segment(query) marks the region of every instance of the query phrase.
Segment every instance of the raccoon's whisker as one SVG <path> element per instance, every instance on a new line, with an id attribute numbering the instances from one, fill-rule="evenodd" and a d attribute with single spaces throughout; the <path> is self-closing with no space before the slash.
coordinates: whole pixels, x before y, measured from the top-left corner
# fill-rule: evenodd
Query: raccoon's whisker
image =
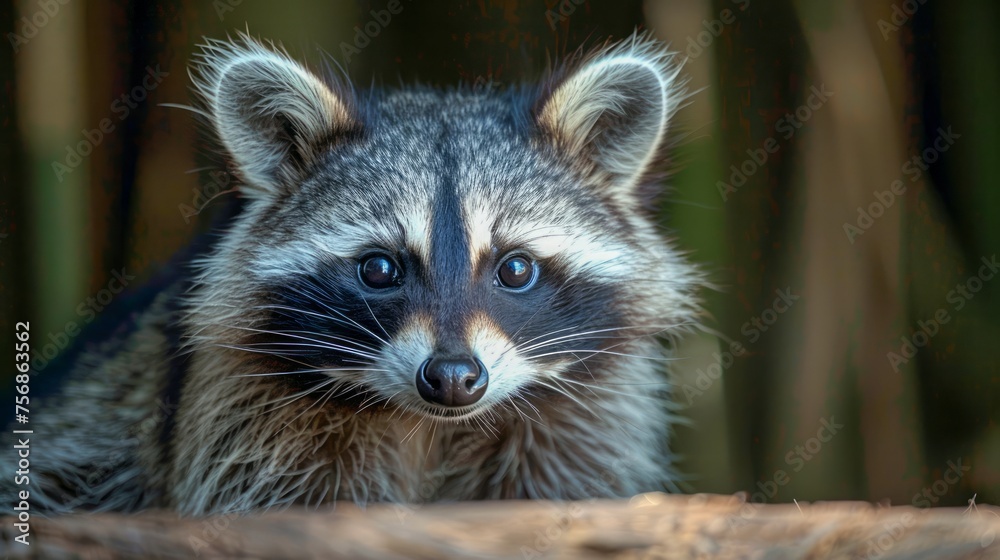
<path id="1" fill-rule="evenodd" d="M 340 345 L 334 345 L 324 341 L 305 336 L 294 334 L 290 331 L 278 331 L 233 325 L 219 324 L 224 327 L 280 337 L 284 337 L 302 340 L 320 345 L 325 348 L 334 349 L 342 349 L 349 350 L 357 353 L 363 351 L 358 349 Z M 365 357 L 374 357 L 372 354 Z M 293 344 L 291 343 L 280 343 L 283 344 Z"/>
<path id="2" fill-rule="evenodd" d="M 225 348 L 257 354 L 268 355 L 291 359 L 291 356 L 306 356 L 315 355 L 315 352 L 311 352 L 300 350 L 287 349 L 282 352 L 280 344 L 268 344 L 268 348 L 253 348 L 242 346 L 223 344 L 214 344 L 215 347 Z M 376 359 L 376 356 L 355 353 L 347 349 L 337 349 L 337 351 L 347 354 L 354 354 L 366 359 L 371 360 Z M 329 349 L 317 346 L 312 346 L 312 348 L 321 349 Z"/>
<path id="3" fill-rule="evenodd" d="M 467 419 L 471 425 L 475 421 L 476 426 L 486 435 L 492 438 L 497 438 L 499 435 L 499 431 L 495 430 L 486 419 L 479 415 Z"/>
<path id="4" fill-rule="evenodd" d="M 314 386 L 290 395 L 287 395 L 253 404 L 250 408 L 258 408 L 265 409 L 264 412 L 269 413 L 273 412 L 286 404 L 289 404 L 302 397 L 304 397 L 322 388 L 322 387 Z M 270 409 L 266 408 L 279 403 L 285 403 Z"/>
<path id="5" fill-rule="evenodd" d="M 179 104 L 171 103 L 158 103 L 157 105 L 161 107 L 173 108 L 178 109 L 186 110 L 206 119 L 207 120 L 211 120 L 211 115 L 204 111 L 195 107 L 188 105 Z"/>
<path id="6" fill-rule="evenodd" d="M 603 380 L 597 382 L 602 386 L 640 387 L 657 387 L 665 389 L 671 389 L 677 386 L 675 384 L 667 381 L 659 382 L 648 382 L 628 383 L 614 382 Z"/>
<path id="7" fill-rule="evenodd" d="M 545 425 L 541 422 L 540 416 L 537 420 L 525 414 L 517 405 L 513 398 L 519 397 L 519 395 L 512 396 L 508 396 L 507 398 L 512 408 L 517 412 L 521 419 L 527 421 L 534 422 L 541 426 Z M 529 402 L 529 406 L 533 407 Z"/>
<path id="8" fill-rule="evenodd" d="M 639 393 L 630 393 L 621 391 L 617 391 L 597 384 L 590 384 L 576 380 L 570 379 L 566 377 L 561 377 L 558 379 L 562 382 L 569 383 L 580 386 L 595 394 L 597 390 L 604 391 L 608 393 L 624 396 L 631 398 L 645 398 L 657 401 L 661 400 L 661 397 L 654 395 Z"/>
<path id="9" fill-rule="evenodd" d="M 296 351 L 289 350 L 284 352 L 276 350 L 258 349 L 226 344 L 213 344 L 212 346 L 216 348 L 222 348 L 244 352 L 259 355 L 264 355 L 273 356 L 288 360 L 296 363 L 303 364 L 303 362 L 294 359 L 293 356 L 311 356 L 315 354 L 314 352 Z"/>
<path id="10" fill-rule="evenodd" d="M 319 296 L 307 288 L 296 291 L 317 303 L 329 311 L 338 315 L 344 320 L 357 327 L 379 341 L 383 344 L 387 344 L 387 340 L 383 339 L 373 332 L 356 321 L 352 319 L 342 311 L 332 307 L 318 297 Z M 303 313 L 307 313 L 322 316 L 324 315 L 302 310 L 298 310 L 285 306 L 274 306 L 274 308 L 279 308 L 283 307 L 287 310 Z M 330 320 L 334 317 L 324 316 Z M 336 286 L 330 286 L 336 290 Z"/>
<path id="11" fill-rule="evenodd" d="M 278 350 L 288 348 L 293 348 L 313 349 L 343 351 L 353 355 L 374 360 L 379 358 L 375 354 L 363 352 L 337 345 L 333 345 L 310 343 L 280 342 L 254 342 L 254 343 L 245 343 L 242 347 L 251 349 L 259 347 L 262 348 L 269 348 Z M 289 352 L 295 352 L 294 349 Z"/>
<path id="12" fill-rule="evenodd" d="M 278 435 L 282 431 L 301 417 L 313 407 L 320 403 L 322 399 L 317 399 L 312 403 L 310 404 L 303 410 L 271 435 L 272 438 Z M 332 383 L 324 382 L 317 386 L 317 389 L 325 387 Z M 326 392 L 325 395 L 329 396 L 332 392 L 336 390 L 336 386 Z M 284 406 L 291 403 L 286 403 Z"/>
<path id="13" fill-rule="evenodd" d="M 536 359 L 555 355 L 570 354 L 574 355 L 581 354 L 590 354 L 584 359 L 588 359 L 598 354 L 602 354 L 641 359 L 645 359 L 655 361 L 677 361 L 683 359 L 681 358 L 654 356 L 646 356 L 635 354 L 631 354 L 595 349 L 587 349 L 585 350 L 565 350 L 553 351 L 535 355 L 525 356 L 529 359 Z"/>
<path id="14" fill-rule="evenodd" d="M 586 394 L 580 393 L 580 396 L 589 400 L 604 412 L 605 416 L 610 416 L 615 418 L 619 421 L 629 425 L 637 431 L 643 433 L 648 433 L 648 430 L 641 428 L 602 404 L 599 400 L 587 396 Z M 551 380 L 558 384 L 567 380 L 557 377 L 552 377 Z M 572 388 L 567 385 L 562 393 L 572 399 L 568 392 Z M 594 412 L 577 399 L 574 399 L 579 405 L 584 406 L 592 415 Z M 598 419 L 602 417 L 595 414 Z"/>
<path id="15" fill-rule="evenodd" d="M 360 368 L 317 368 L 313 369 L 309 369 L 275 372 L 245 374 L 230 376 L 235 378 L 246 377 L 262 377 L 290 375 L 309 373 L 328 373 L 351 372 L 356 372 Z M 378 369 L 369 369 L 368 371 L 386 372 L 390 370 Z"/>
<path id="16" fill-rule="evenodd" d="M 404 410 L 404 406 L 401 406 L 392 412 L 386 422 L 386 427 L 383 431 L 376 443 L 375 448 L 377 450 L 389 430 L 393 425 L 392 421 L 396 414 L 399 413 L 401 418 Z M 399 392 L 395 393 L 398 394 Z"/>
<path id="17" fill-rule="evenodd" d="M 278 407 L 266 411 L 271 412 L 296 400 L 306 396 L 325 387 L 330 386 L 340 394 L 347 394 L 361 386 L 359 382 L 351 382 L 348 380 L 340 378 L 330 378 L 312 387 L 294 394 L 281 397 L 255 405 L 255 407 L 263 407 L 284 401 L 289 401 Z"/>
<path id="18" fill-rule="evenodd" d="M 501 435 L 501 431 L 499 427 L 495 426 L 498 418 L 496 413 L 493 410 L 488 411 L 488 416 L 487 420 L 489 421 L 488 427 L 493 434 L 494 439 L 499 440 Z"/>
<path id="19" fill-rule="evenodd" d="M 437 422 L 432 422 L 431 425 L 432 427 L 430 436 L 427 442 L 425 454 L 423 463 L 425 466 L 428 462 L 431 450 L 434 446 L 435 437 L 437 428 L 439 423 Z"/>
<path id="20" fill-rule="evenodd" d="M 317 401 L 319 405 L 313 417 L 315 419 L 319 414 L 323 413 L 323 408 L 333 397 L 335 395 L 336 389 L 335 387 L 327 390 L 326 394 L 322 398 Z"/>
<path id="21" fill-rule="evenodd" d="M 366 298 L 361 294 L 361 298 L 374 321 L 379 328 L 385 335 L 386 339 L 390 338 L 390 336 L 384 327 L 375 315 L 368 302 Z"/>
<path id="22" fill-rule="evenodd" d="M 586 365 L 585 360 L 591 358 L 596 353 L 600 353 L 615 354 L 625 356 L 632 356 L 627 354 L 610 352 L 610 350 L 624 345 L 639 337 L 627 338 L 625 341 L 614 344 L 602 349 L 596 350 L 584 350 L 571 352 L 577 359 L 577 363 L 581 363 L 593 377 L 592 371 L 590 373 L 590 367 Z M 683 358 L 660 356 L 633 356 L 645 359 L 667 361 L 671 361 L 682 360 Z M 581 359 L 576 352 L 590 354 Z M 608 337 L 611 338 L 622 338 L 620 337 Z"/>
<path id="23" fill-rule="evenodd" d="M 426 418 L 427 417 L 423 416 L 418 421 L 416 425 L 404 436 L 400 442 L 401 444 L 405 444 L 417 431 L 423 424 L 423 423 Z"/>
<path id="24" fill-rule="evenodd" d="M 549 384 L 536 379 L 535 383 L 563 395 L 575 404 L 596 418 L 601 418 L 601 415 L 598 414 L 585 403 L 574 395 L 570 393 L 567 389 L 557 385 Z M 549 378 L 554 382 L 558 382 L 558 378 Z M 611 414 L 611 413 L 602 407 L 601 407 L 605 412 Z M 600 406 L 600 403 L 594 403 L 599 406 Z"/>
<path id="25" fill-rule="evenodd" d="M 572 330 L 579 328 L 579 325 L 575 325 L 573 326 L 567 327 L 539 335 L 525 341 L 521 341 L 514 345 L 512 349 L 521 350 L 523 349 L 523 346 L 532 342 L 557 333 Z"/>
<path id="26" fill-rule="evenodd" d="M 363 399 L 356 412 L 359 412 L 372 405 L 379 402 L 382 397 L 373 391 L 372 395 Z"/>
<path id="27" fill-rule="evenodd" d="M 392 398 L 398 395 L 403 390 L 399 390 L 385 398 L 382 402 L 382 408 L 384 409 L 388 407 Z M 359 409 L 359 413 L 362 409 Z"/>
<path id="28" fill-rule="evenodd" d="M 640 338 L 654 336 L 683 325 L 684 323 L 673 325 L 626 326 L 598 329 L 556 337 L 525 347 L 521 345 L 515 346 L 519 351 L 525 352 L 545 346 L 560 341 L 569 341 L 578 339 L 593 338 L 626 338 L 630 340 Z M 590 335 L 619 331 L 636 330 L 639 329 L 657 329 L 651 332 L 628 337 L 590 337 Z M 560 329 L 532 339 L 533 340 L 569 329 Z"/>
<path id="29" fill-rule="evenodd" d="M 578 358 L 579 363 L 584 367 L 592 379 L 596 382 L 597 380 L 593 373 L 585 361 Z"/>
<path id="30" fill-rule="evenodd" d="M 276 332 L 306 335 L 320 337 L 352 344 L 360 349 L 378 353 L 378 349 L 364 344 L 356 340 L 348 338 L 318 332 L 303 330 L 284 330 Z"/>
<path id="31" fill-rule="evenodd" d="M 559 285 L 550 297 L 549 296 L 543 304 L 538 306 L 536 310 L 525 321 L 510 337 L 511 340 L 516 339 L 518 335 L 538 314 L 542 309 L 546 308 L 551 301 L 557 296 L 566 284 Z"/>
<path id="32" fill-rule="evenodd" d="M 541 414 L 537 407 L 535 407 L 533 403 L 530 402 L 520 390 L 514 396 L 522 401 L 529 407 L 534 411 L 538 419 L 538 422 L 544 424 L 542 420 Z"/>
<path id="33" fill-rule="evenodd" d="M 280 405 L 270 409 L 267 409 L 266 412 L 271 413 L 296 401 L 320 390 L 327 386 L 336 383 L 336 379 L 330 379 L 298 393 L 270 401 L 262 403 L 259 406 L 263 407 L 283 401 L 287 401 Z"/>
<path id="34" fill-rule="evenodd" d="M 493 420 L 493 415 L 491 410 L 487 410 L 485 414 L 481 416 L 477 416 L 473 418 L 481 427 L 486 434 L 493 436 L 495 431 L 491 425 Z"/>
<path id="35" fill-rule="evenodd" d="M 279 355 L 277 356 L 281 358 L 288 361 L 299 365 L 304 367 L 308 369 L 316 369 L 317 367 L 316 365 L 291 358 L 292 357 Z M 213 345 L 218 347 L 220 345 Z M 260 352 L 253 352 L 256 353 L 262 353 Z M 275 354 L 268 354 L 271 355 L 277 355 Z M 244 350 L 238 349 L 236 349 L 242 351 Z"/>
<path id="36" fill-rule="evenodd" d="M 312 316 L 337 323 L 358 328 L 361 331 L 383 344 L 387 344 L 387 341 L 376 334 L 356 321 L 350 318 L 344 313 L 321 302 L 318 302 L 326 308 L 340 317 L 299 309 L 287 306 L 271 304 L 272 305 L 257 306 L 256 309 L 267 310 L 278 310 Z M 313 298 L 309 298 L 318 301 Z"/>
<path id="37" fill-rule="evenodd" d="M 299 338 L 320 343 L 328 343 L 327 341 L 315 339 L 311 337 L 322 337 L 358 345 L 365 349 L 375 350 L 374 348 L 364 345 L 359 341 L 353 339 L 335 336 L 317 332 L 297 330 L 281 330 L 265 329 L 244 325 L 216 321 L 209 324 L 229 329 L 240 330 L 293 338 Z"/>

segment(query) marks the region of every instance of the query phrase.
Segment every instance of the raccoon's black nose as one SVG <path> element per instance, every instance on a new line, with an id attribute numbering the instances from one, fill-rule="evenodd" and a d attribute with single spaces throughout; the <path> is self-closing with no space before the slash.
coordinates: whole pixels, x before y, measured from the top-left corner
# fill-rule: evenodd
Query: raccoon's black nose
<path id="1" fill-rule="evenodd" d="M 477 358 L 431 358 L 422 364 L 416 376 L 416 386 L 421 397 L 427 402 L 450 407 L 470 406 L 480 400 L 485 393 L 488 383 L 488 374 L 485 367 Z"/>

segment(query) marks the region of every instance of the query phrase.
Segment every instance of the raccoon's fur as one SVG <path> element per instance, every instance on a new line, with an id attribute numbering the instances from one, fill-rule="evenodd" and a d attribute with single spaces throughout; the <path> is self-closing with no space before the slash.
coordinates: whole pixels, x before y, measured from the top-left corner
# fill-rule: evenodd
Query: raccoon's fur
<path id="1" fill-rule="evenodd" d="M 241 180 L 239 208 L 207 249 L 191 260 L 188 276 L 161 286 L 104 347 L 90 348 L 74 358 L 57 396 L 35 402 L 30 491 L 34 506 L 46 510 L 171 508 L 183 514 L 203 514 L 348 500 L 416 502 L 471 499 L 620 497 L 673 486 L 668 432 L 675 419 L 663 340 L 697 325 L 700 275 L 662 235 L 648 200 L 660 187 L 659 163 L 670 120 L 686 96 L 678 67 L 658 42 L 641 34 L 574 61 L 539 86 L 496 90 L 411 88 L 357 93 L 341 79 L 319 77 L 278 49 L 247 37 L 204 45 L 193 68 L 195 87 L 204 115 Z"/>

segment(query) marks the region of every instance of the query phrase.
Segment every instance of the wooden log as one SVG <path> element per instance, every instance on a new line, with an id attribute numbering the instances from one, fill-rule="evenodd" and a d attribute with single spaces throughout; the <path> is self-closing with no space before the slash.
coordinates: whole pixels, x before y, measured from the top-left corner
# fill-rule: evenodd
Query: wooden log
<path id="1" fill-rule="evenodd" d="M 631 500 L 568 502 L 514 501 L 424 505 L 374 505 L 364 511 L 345 503 L 332 510 L 309 511 L 298 509 L 239 517 L 181 518 L 169 512 L 155 511 L 135 515 L 99 514 L 30 519 L 30 546 L 13 541 L 18 532 L 11 517 L 3 519 L 0 552 L 5 558 L 277 558 L 564 558 L 828 558 L 833 559 L 1000 558 L 1000 508 L 980 505 L 967 508 L 920 509 L 912 507 L 884 507 L 858 502 L 761 505 L 744 502 L 740 497 L 709 495 L 678 496 L 655 493 L 637 496 Z"/>

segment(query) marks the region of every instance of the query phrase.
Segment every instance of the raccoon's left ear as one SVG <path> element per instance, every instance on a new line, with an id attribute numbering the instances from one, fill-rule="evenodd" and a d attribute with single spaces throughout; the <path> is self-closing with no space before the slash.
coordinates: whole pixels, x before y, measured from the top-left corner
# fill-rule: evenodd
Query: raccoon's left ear
<path id="1" fill-rule="evenodd" d="M 594 183 L 612 190 L 608 194 L 629 207 L 639 202 L 635 192 L 644 174 L 649 171 L 664 140 L 670 119 L 684 98 L 683 84 L 678 80 L 679 66 L 672 64 L 672 58 L 658 42 L 645 35 L 635 35 L 630 39 L 591 54 L 574 70 L 558 81 L 536 109 L 537 123 L 544 136 L 560 150 L 572 157 L 589 174 L 596 175 Z"/>
<path id="2" fill-rule="evenodd" d="M 291 187 L 303 178 L 310 166 L 333 141 L 346 132 L 359 126 L 350 109 L 351 103 L 345 89 L 332 87 L 279 49 L 269 48 L 242 32 L 238 40 L 206 42 L 198 56 L 193 75 L 194 85 L 206 107 L 206 112 L 223 146 L 235 162 L 250 197 L 270 197 Z"/>

